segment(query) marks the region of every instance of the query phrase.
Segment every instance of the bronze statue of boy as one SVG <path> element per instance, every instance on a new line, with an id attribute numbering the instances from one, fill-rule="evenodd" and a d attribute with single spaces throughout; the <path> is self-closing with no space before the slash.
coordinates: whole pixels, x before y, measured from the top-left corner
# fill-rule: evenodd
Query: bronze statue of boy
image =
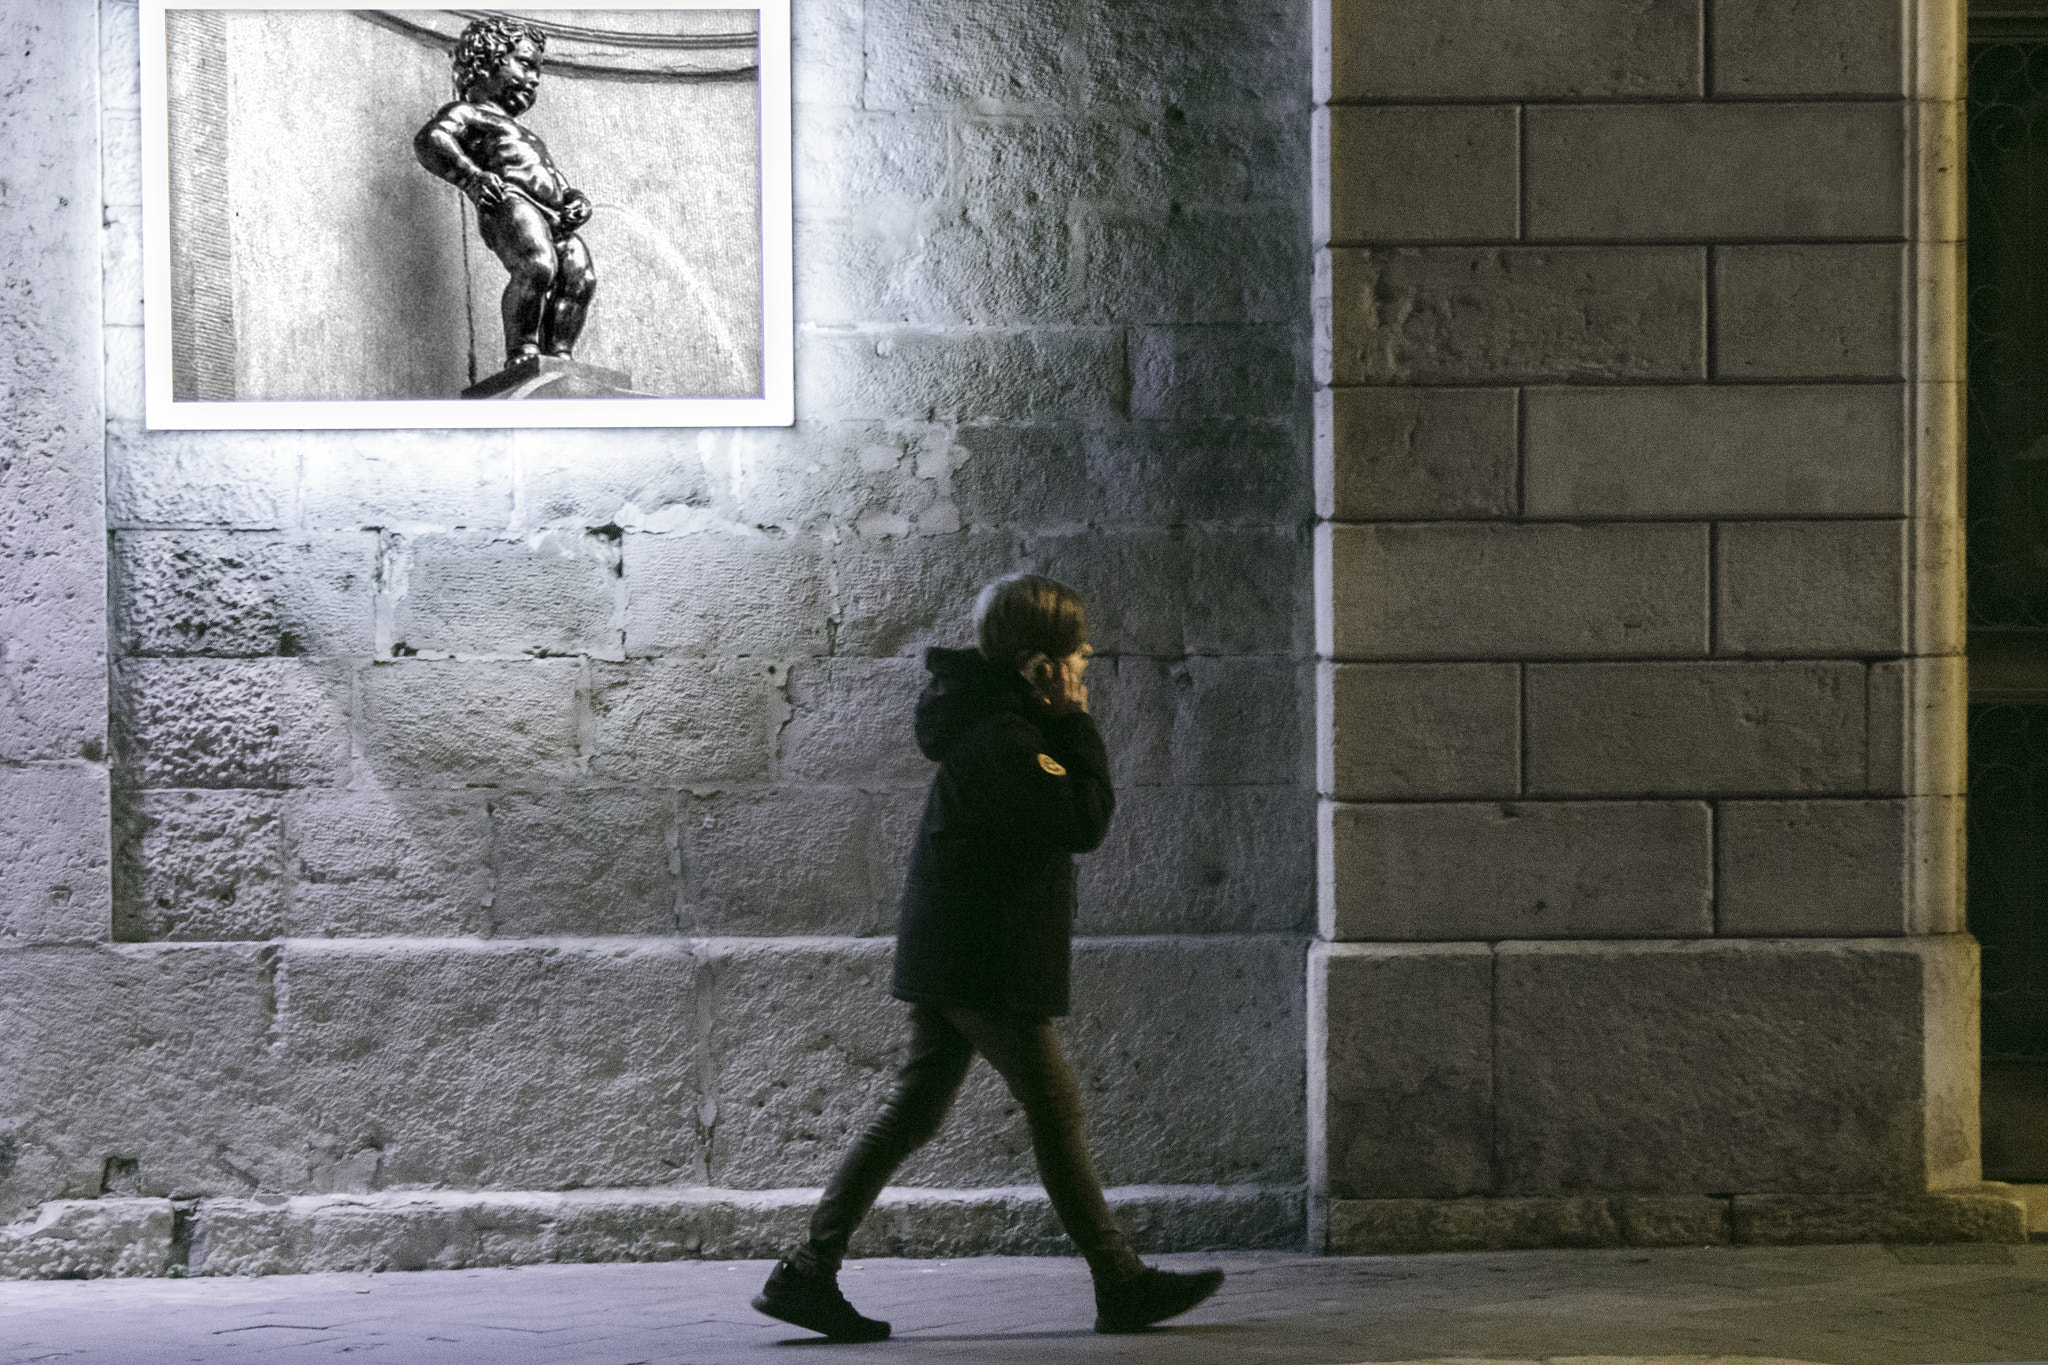
<path id="1" fill-rule="evenodd" d="M 590 254 L 576 230 L 589 220 L 593 208 L 586 194 L 568 185 L 541 138 L 516 121 L 535 101 L 546 35 L 529 25 L 503 17 L 479 19 L 465 26 L 452 55 L 457 99 L 442 107 L 415 136 L 414 151 L 424 168 L 459 188 L 475 204 L 482 238 L 511 274 L 501 300 L 508 369 L 544 355 L 569 359 L 583 328 L 597 282 Z"/>

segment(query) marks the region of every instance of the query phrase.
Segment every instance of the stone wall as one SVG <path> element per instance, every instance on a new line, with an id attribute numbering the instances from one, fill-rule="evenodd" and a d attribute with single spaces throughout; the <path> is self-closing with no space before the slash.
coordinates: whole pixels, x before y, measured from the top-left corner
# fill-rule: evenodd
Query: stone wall
<path id="1" fill-rule="evenodd" d="M 1894 1235 L 1927 1193 L 1977 1181 L 1976 959 L 1960 905 L 1963 719 L 1959 501 L 1961 4 L 1617 0 L 1331 0 L 1318 35 L 1318 588 L 1322 934 L 1311 965 L 1310 1162 L 1318 1241 L 1339 1249 L 1726 1240 L 1755 1197 L 1791 1196 L 1816 1237 Z"/>
<path id="2" fill-rule="evenodd" d="M 9 118 L 50 120 L 49 194 L 69 193 L 59 239 L 9 198 L 9 334 L 65 328 L 48 383 L 79 388 L 51 410 L 80 461 L 70 485 L 30 485 L 11 505 L 67 519 L 60 581 L 35 603 L 36 668 L 72 670 L 9 722 L 7 837 L 32 843 L 61 798 L 102 805 L 59 819 L 69 910 L 20 909 L 12 888 L 0 943 L 0 1211 L 54 1238 L 106 1226 L 109 1267 L 132 1268 L 152 1236 L 192 1270 L 447 1263 L 557 1255 L 760 1254 L 875 1107 L 896 1057 L 899 1009 L 885 998 L 893 901 L 929 765 L 914 754 L 907 715 L 927 643 L 964 643 L 971 592 L 990 575 L 1029 567 L 1070 580 L 1094 605 L 1094 703 L 1117 762 L 1119 816 L 1106 847 L 1083 862 L 1076 1010 L 1066 1026 L 1104 1171 L 1149 1245 L 1296 1244 L 1302 1232 L 1304 945 L 1313 921 L 1306 13 L 1294 3 L 931 6 L 914 0 L 803 0 L 796 6 L 798 422 L 791 430 L 149 433 L 141 424 L 135 8 L 109 0 L 97 11 L 104 157 L 96 159 L 87 87 L 8 96 Z M 911 1251 L 1050 1246 L 1027 1137 L 984 1069 L 941 1139 L 906 1169 L 873 1245 Z M 25 60 L 37 80 L 89 78 L 95 23 L 64 6 L 68 47 Z M 98 253 L 105 247 L 104 443 L 96 384 Z M 94 702 L 112 676 L 111 752 Z"/>

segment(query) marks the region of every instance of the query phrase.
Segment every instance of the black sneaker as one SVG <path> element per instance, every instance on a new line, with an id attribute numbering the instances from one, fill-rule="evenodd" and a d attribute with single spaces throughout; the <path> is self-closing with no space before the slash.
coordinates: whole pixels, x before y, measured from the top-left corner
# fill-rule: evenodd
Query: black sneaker
<path id="1" fill-rule="evenodd" d="M 861 1316 L 851 1305 L 837 1286 L 836 1276 L 819 1272 L 804 1272 L 786 1259 L 779 1261 L 765 1283 L 763 1291 L 752 1299 L 752 1308 L 771 1317 L 821 1334 L 831 1341 L 868 1342 L 889 1338 L 891 1326 L 886 1322 Z"/>
<path id="2" fill-rule="evenodd" d="M 1214 1268 L 1193 1272 L 1174 1272 L 1147 1267 L 1142 1274 L 1112 1287 L 1097 1287 L 1096 1298 L 1098 1313 L 1093 1329 L 1098 1333 L 1109 1334 L 1135 1331 L 1192 1309 L 1215 1292 L 1224 1280 L 1224 1272 Z"/>

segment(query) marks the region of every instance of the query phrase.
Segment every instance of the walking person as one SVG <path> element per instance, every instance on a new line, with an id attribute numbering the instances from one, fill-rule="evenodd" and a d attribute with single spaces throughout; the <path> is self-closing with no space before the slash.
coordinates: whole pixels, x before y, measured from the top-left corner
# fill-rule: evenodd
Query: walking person
<path id="1" fill-rule="evenodd" d="M 974 606 L 978 650 L 928 649 L 930 679 L 915 708 L 915 734 L 923 754 L 939 763 L 924 807 L 901 903 L 892 995 L 910 1004 L 908 1044 L 893 1096 L 844 1156 L 811 1219 L 808 1242 L 779 1261 L 753 1305 L 758 1311 L 843 1342 L 887 1338 L 890 1325 L 857 1313 L 836 1280 L 849 1240 L 900 1163 L 936 1133 L 977 1052 L 990 1060 L 1026 1113 L 1038 1168 L 1054 1210 L 1090 1267 L 1100 1333 L 1136 1330 L 1197 1306 L 1221 1284 L 1222 1271 L 1168 1272 L 1140 1262 L 1106 1203 L 1085 1142 L 1078 1089 L 1050 1021 L 1068 1011 L 1075 854 L 1094 850 L 1105 835 L 1114 805 L 1107 756 L 1088 708 L 1084 675 L 1090 657 L 1083 600 L 1071 588 L 1044 577 L 1011 574 L 985 587 Z"/>

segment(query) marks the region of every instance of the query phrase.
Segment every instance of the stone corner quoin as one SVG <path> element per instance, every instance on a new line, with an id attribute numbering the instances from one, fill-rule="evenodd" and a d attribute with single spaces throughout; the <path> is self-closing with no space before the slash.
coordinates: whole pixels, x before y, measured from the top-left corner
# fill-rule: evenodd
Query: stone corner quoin
<path id="1" fill-rule="evenodd" d="M 2010 1240 L 2010 1201 L 1975 1204 L 1978 966 L 1961 908 L 1962 558 L 1954 550 L 1959 467 L 1959 4 L 1667 5 L 1347 0 L 1319 13 L 1316 130 L 1315 586 L 1319 940 L 1309 956 L 1310 1218 L 1319 1245 L 1348 1252 L 1871 1239 Z M 1432 1001 L 1426 1038 L 1388 999 Z M 1805 1104 L 1840 1087 L 1826 1114 Z"/>

